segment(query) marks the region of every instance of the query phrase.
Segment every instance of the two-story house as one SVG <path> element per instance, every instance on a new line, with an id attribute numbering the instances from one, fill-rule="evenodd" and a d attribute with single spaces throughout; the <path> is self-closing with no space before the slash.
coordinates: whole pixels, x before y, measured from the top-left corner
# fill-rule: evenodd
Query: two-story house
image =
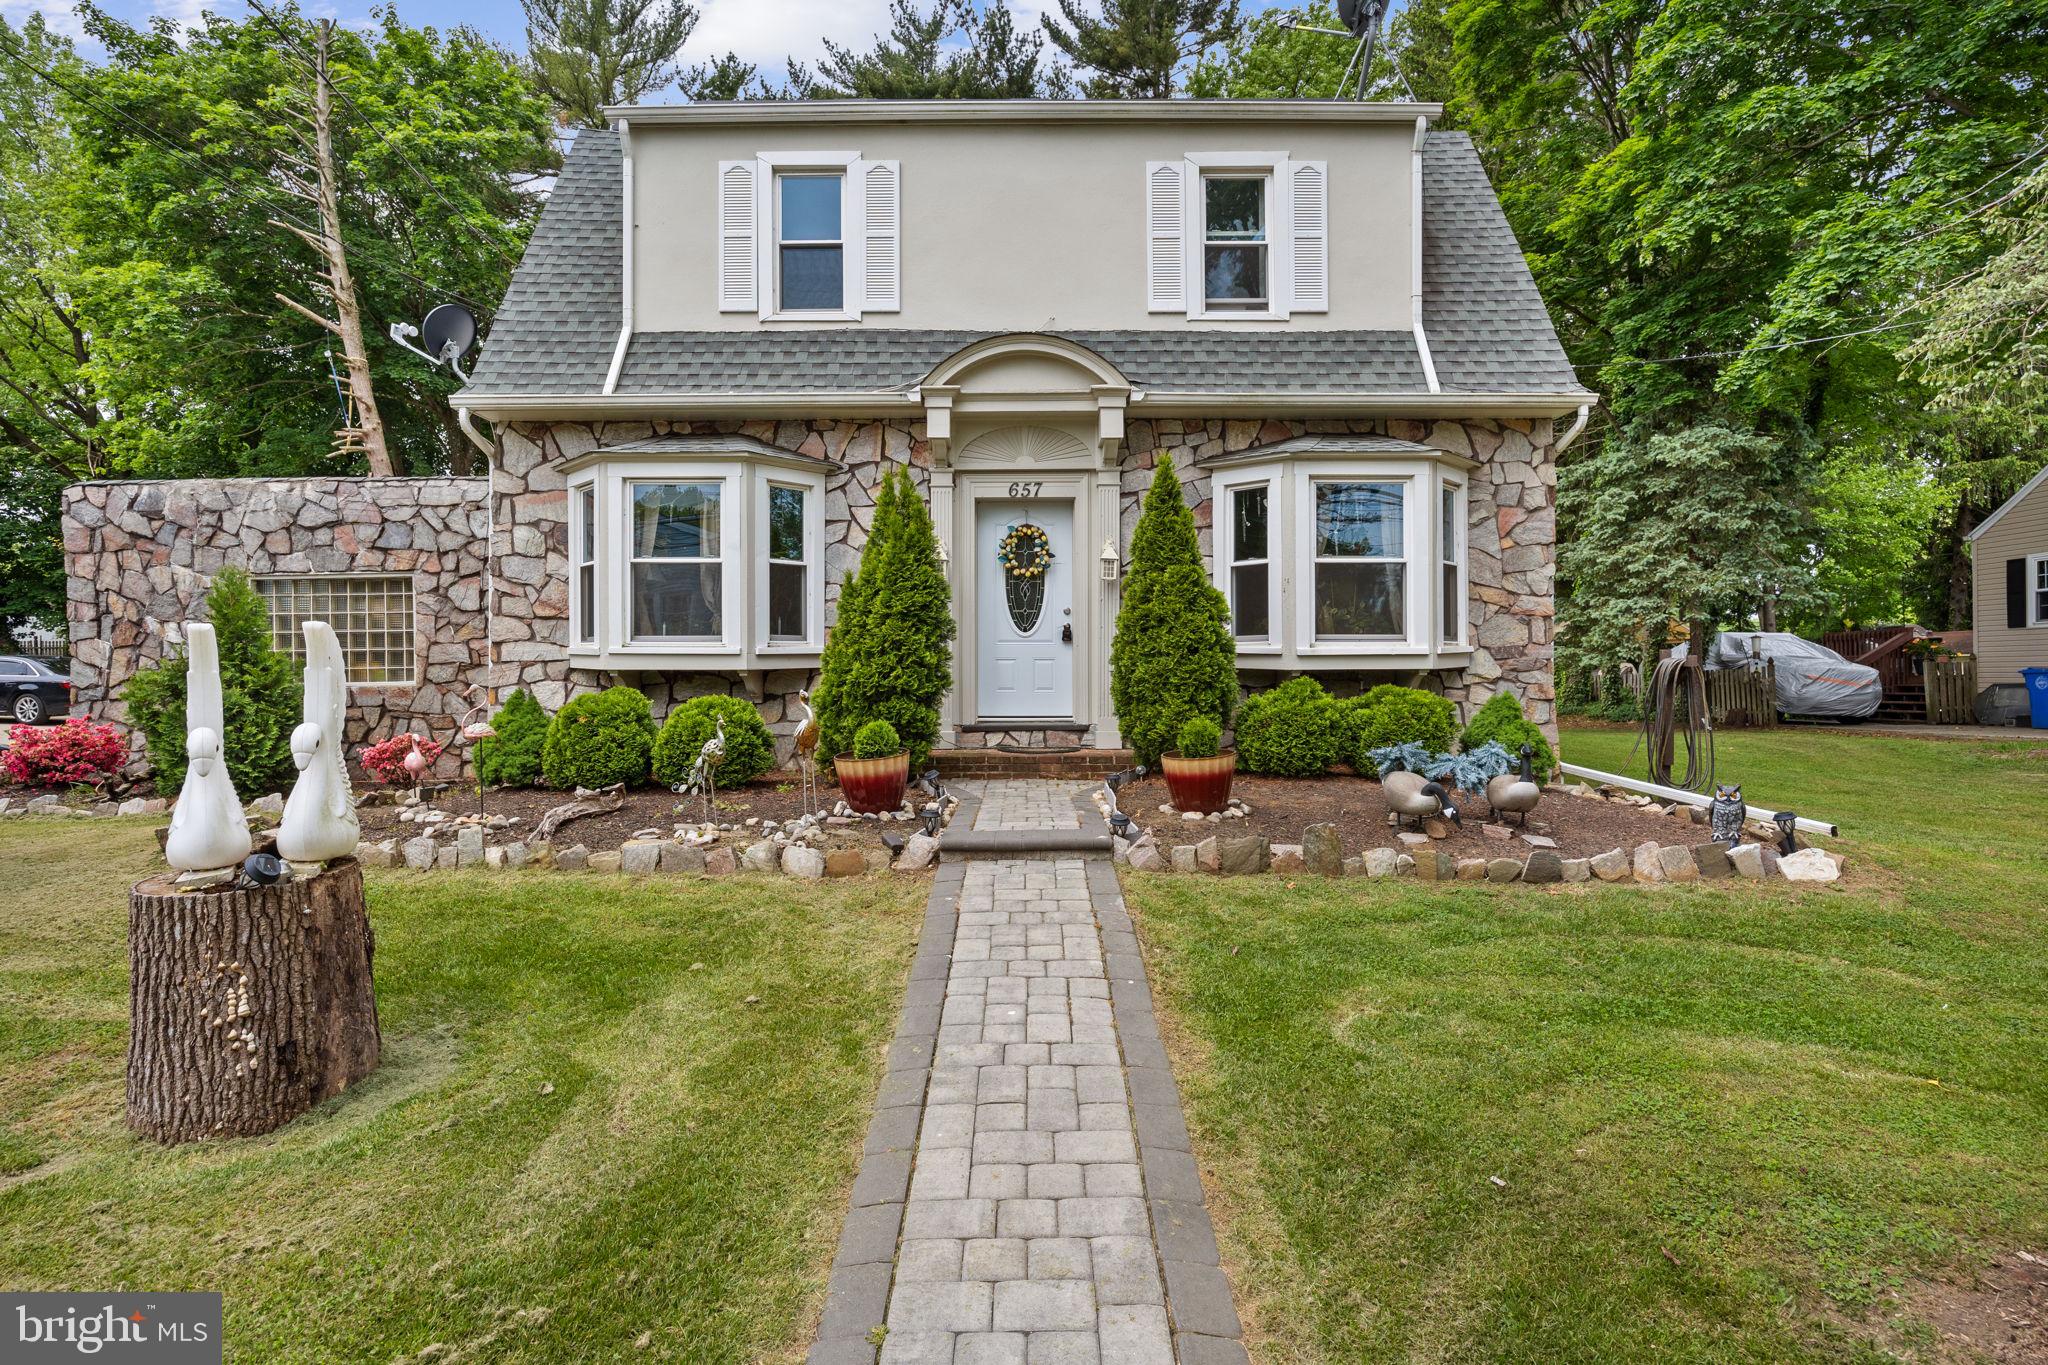
<path id="1" fill-rule="evenodd" d="M 955 747 L 1118 747 L 1106 665 L 1136 504 L 1162 454 L 1173 457 L 1231 612 L 1247 687 L 1312 670 L 1341 692 L 1384 680 L 1430 686 L 1471 707 L 1505 687 L 1550 723 L 1555 457 L 1594 397 L 1576 382 L 1468 137 L 1434 129 L 1430 104 L 1173 100 L 740 103 L 613 109 L 611 128 L 579 134 L 458 404 L 497 427 L 484 523 L 488 589 L 473 594 L 444 528 L 429 579 L 387 526 L 364 554 L 330 553 L 291 508 L 277 537 L 241 535 L 232 548 L 277 556 L 256 566 L 290 636 L 293 601 L 354 605 L 352 579 L 382 579 L 377 686 L 432 714 L 455 708 L 420 696 L 475 675 L 529 688 L 552 710 L 574 693 L 628 680 L 665 706 L 708 690 L 747 695 L 785 735 L 830 628 L 838 586 L 857 561 L 884 466 L 910 466 L 943 538 L 960 630 L 945 731 Z M 1047 533 L 1054 556 L 1041 602 L 1005 593 L 997 544 L 1026 521 Z M 93 527 L 79 527 L 73 577 L 119 580 Z M 301 592 L 289 580 L 326 573 L 327 588 Z M 417 628 L 408 640 L 387 629 L 410 610 Z"/>

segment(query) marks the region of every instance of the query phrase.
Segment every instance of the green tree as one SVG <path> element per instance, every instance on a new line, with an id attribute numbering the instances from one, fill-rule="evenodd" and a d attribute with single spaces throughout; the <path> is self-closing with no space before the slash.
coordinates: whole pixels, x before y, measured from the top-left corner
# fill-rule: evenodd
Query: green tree
<path id="1" fill-rule="evenodd" d="M 896 530 L 897 485 L 886 467 L 869 520 L 869 532 L 854 572 L 842 583 L 835 620 L 821 655 L 819 677 L 811 702 L 820 728 L 820 752 L 828 758 L 850 751 L 853 736 L 866 718 L 858 710 L 858 693 L 851 689 L 859 651 L 865 647 L 867 611 L 880 578 L 880 564 L 889 538 Z"/>
<path id="2" fill-rule="evenodd" d="M 1336 7 L 1327 0 L 1313 0 L 1309 4 L 1257 13 L 1200 58 L 1187 77 L 1187 95 L 1199 98 L 1266 99 L 1329 98 L 1346 88 L 1345 74 L 1357 51 L 1354 40 L 1311 29 L 1342 29 Z M 1455 103 L 1451 74 L 1452 42 L 1445 14 L 1449 0 L 1411 0 L 1387 21 L 1384 37 L 1376 44 L 1367 90 L 1368 98 L 1392 100 L 1410 98 Z"/>
<path id="3" fill-rule="evenodd" d="M 939 735 L 939 706 L 951 685 L 951 643 L 957 628 L 951 610 L 950 590 L 939 559 L 937 535 L 927 507 L 908 470 L 898 466 L 884 477 L 888 526 L 883 525 L 884 502 L 878 502 L 874 532 L 863 554 L 863 602 L 851 632 L 843 611 L 836 633 L 845 637 L 832 689 L 834 725 L 850 725 L 853 733 L 874 720 L 888 721 L 909 751 L 913 766 L 923 765 Z"/>
<path id="4" fill-rule="evenodd" d="M 1010 9 L 1000 0 L 979 12 L 969 0 L 937 0 L 927 14 L 911 0 L 892 0 L 890 31 L 863 53 L 826 41 L 827 54 L 815 76 L 800 62 L 789 62 L 789 88 L 800 97 L 827 99 L 967 99 L 1064 97 L 1072 92 L 1063 68 L 1039 69 L 1043 38 L 1034 33 L 1018 33 Z"/>
<path id="5" fill-rule="evenodd" d="M 1089 98 L 1172 98 L 1181 70 L 1212 45 L 1229 41 L 1239 26 L 1238 0 L 1103 0 L 1099 18 L 1083 0 L 1060 0 L 1061 19 L 1045 14 L 1041 21 L 1051 42 L 1081 70 L 1091 73 L 1083 89 Z"/>
<path id="6" fill-rule="evenodd" d="M 1577 501 L 1579 533 L 1560 550 L 1559 570 L 1573 581 L 1573 625 L 1560 647 L 1572 667 L 1639 659 L 1684 636 L 1682 628 L 1749 614 L 1767 600 L 1790 614 L 1811 607 L 1810 539 L 1800 514 L 1803 461 L 1770 439 L 1723 424 L 1705 423 L 1678 432 L 1611 439 L 1593 456 L 1560 474 L 1560 497 Z"/>
<path id="7" fill-rule="evenodd" d="M 698 10 L 684 0 L 520 0 L 526 19 L 527 45 L 537 82 L 565 121 L 581 127 L 604 128 L 603 108 L 634 103 L 647 93 L 675 83 L 685 75 L 675 60 L 698 22 Z"/>
<path id="8" fill-rule="evenodd" d="M 1235 648 L 1229 625 L 1228 603 L 1204 571 L 1198 535 L 1170 458 L 1161 456 L 1132 537 L 1129 565 L 1111 649 L 1111 699 L 1123 739 L 1141 763 L 1156 764 L 1160 755 L 1174 746 L 1184 722 L 1200 715 L 1227 726 L 1236 697 Z"/>
<path id="9" fill-rule="evenodd" d="M 274 649 L 268 607 L 243 571 L 230 565 L 216 575 L 205 596 L 206 615 L 215 630 L 223 696 L 224 748 L 227 767 L 236 792 L 245 800 L 288 789 L 296 773 L 289 737 L 303 717 L 302 676 L 289 655 Z M 175 795 L 182 787 L 186 770 L 188 659 L 182 651 L 134 674 L 121 695 L 128 719 L 145 737 L 153 778 L 160 794 Z"/>

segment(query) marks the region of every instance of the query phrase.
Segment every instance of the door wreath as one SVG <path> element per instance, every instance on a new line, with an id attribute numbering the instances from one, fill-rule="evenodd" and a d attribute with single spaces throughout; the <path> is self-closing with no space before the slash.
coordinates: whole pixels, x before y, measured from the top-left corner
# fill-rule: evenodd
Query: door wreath
<path id="1" fill-rule="evenodd" d="M 1047 533 L 1037 525 L 1025 522 L 1009 529 L 999 546 L 996 557 L 1003 568 L 1006 604 L 1014 626 L 1022 634 L 1029 634 L 1038 624 L 1044 606 L 1046 574 L 1054 556 Z"/>

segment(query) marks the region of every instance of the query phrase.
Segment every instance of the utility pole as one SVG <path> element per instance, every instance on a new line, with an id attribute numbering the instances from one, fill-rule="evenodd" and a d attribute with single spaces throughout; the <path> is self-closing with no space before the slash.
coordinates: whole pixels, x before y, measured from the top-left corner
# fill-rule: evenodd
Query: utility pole
<path id="1" fill-rule="evenodd" d="M 278 292 L 275 298 L 340 338 L 354 422 L 339 433 L 337 450 L 363 453 L 372 476 L 391 477 L 395 471 L 375 398 L 361 320 L 361 309 L 343 243 L 332 133 L 332 89 L 329 65 L 334 20 L 319 20 L 316 29 L 310 116 L 297 115 L 311 130 L 300 137 L 309 157 L 283 173 L 291 193 L 316 206 L 319 228 L 317 235 L 289 222 L 272 219 L 271 224 L 300 238 L 320 254 L 325 266 L 322 275 L 335 312 L 332 318 Z"/>

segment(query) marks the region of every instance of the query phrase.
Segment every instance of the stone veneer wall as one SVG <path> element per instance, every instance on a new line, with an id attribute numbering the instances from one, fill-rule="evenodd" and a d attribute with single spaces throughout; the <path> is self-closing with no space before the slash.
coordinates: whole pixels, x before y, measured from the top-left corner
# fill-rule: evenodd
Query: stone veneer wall
<path id="1" fill-rule="evenodd" d="M 1474 650 L 1470 667 L 1411 680 L 1455 701 L 1464 720 L 1500 690 L 1517 692 L 1529 717 L 1557 742 L 1553 658 L 1556 467 L 1553 454 L 1554 424 L 1550 419 L 1373 420 L 1189 419 L 1134 420 L 1129 424 L 1122 472 L 1122 543 L 1127 549 L 1159 452 L 1171 455 L 1196 520 L 1204 556 L 1211 554 L 1213 509 L 1207 473 L 1195 461 L 1308 434 L 1379 434 L 1463 455 L 1478 462 L 1468 485 L 1469 629 Z M 1385 681 L 1412 681 L 1385 673 L 1317 673 L 1339 695 Z M 1259 687 L 1274 679 L 1254 674 Z"/>
<path id="2" fill-rule="evenodd" d="M 1480 463 L 1471 477 L 1469 546 L 1475 652 L 1469 669 L 1419 680 L 1457 702 L 1466 717 L 1498 690 L 1515 690 L 1532 718 L 1555 737 L 1552 649 L 1555 472 L 1550 420 L 1328 421 L 1150 419 L 1130 423 L 1122 472 L 1123 542 L 1126 548 L 1158 451 L 1173 455 L 1208 553 L 1211 515 L 1208 474 L 1194 460 L 1308 433 L 1380 433 L 1464 454 Z M 930 463 L 922 422 L 795 420 L 710 423 L 637 422 L 522 424 L 505 427 L 495 479 L 499 597 L 494 625 L 499 661 L 495 685 L 526 687 L 551 711 L 576 694 L 610 685 L 609 676 L 568 666 L 568 569 L 566 484 L 558 463 L 596 448 L 670 433 L 740 434 L 848 466 L 829 481 L 826 509 L 826 588 L 828 624 L 843 580 L 856 567 L 884 462 L 908 465 L 922 490 Z M 737 675 L 709 674 L 637 679 L 660 717 L 673 703 L 707 692 L 745 696 L 759 707 L 785 759 L 797 721 L 796 692 L 811 680 L 806 669 L 765 673 L 757 695 Z M 1321 675 L 1338 691 L 1354 691 L 1390 675 Z M 1016 736 L 963 735 L 969 747 Z"/>
<path id="3" fill-rule="evenodd" d="M 256 576 L 312 574 L 410 574 L 413 580 L 418 667 L 413 684 L 351 686 L 347 740 L 352 747 L 410 729 L 448 742 L 455 719 L 467 708 L 461 692 L 482 677 L 486 645 L 482 572 L 487 526 L 483 479 L 431 478 L 330 478 L 96 482 L 66 489 L 62 525 L 68 577 L 67 615 L 80 711 L 99 719 L 126 720 L 118 698 L 130 676 L 182 644 L 184 621 L 203 618 L 203 596 L 217 570 L 231 563 Z"/>

